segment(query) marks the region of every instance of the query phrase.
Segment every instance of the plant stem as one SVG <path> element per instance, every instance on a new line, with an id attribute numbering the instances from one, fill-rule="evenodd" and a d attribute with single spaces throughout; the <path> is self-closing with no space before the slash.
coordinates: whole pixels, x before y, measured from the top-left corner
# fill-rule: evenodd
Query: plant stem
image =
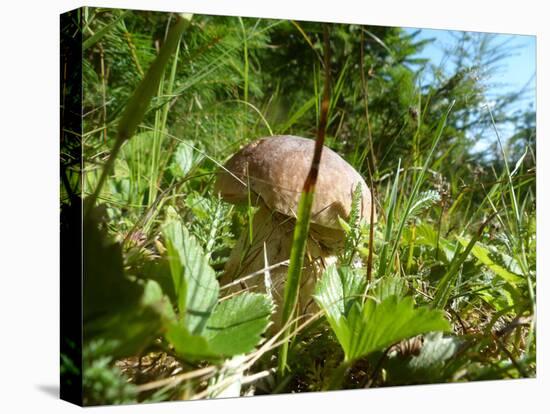
<path id="1" fill-rule="evenodd" d="M 321 113 L 313 157 L 311 167 L 304 184 L 298 207 L 298 212 L 296 226 L 294 232 L 287 279 L 285 285 L 282 318 L 282 325 L 286 328 L 283 337 L 287 337 L 290 331 L 290 321 L 293 315 L 297 301 L 302 269 L 307 242 L 311 212 L 324 142 L 328 115 L 330 91 L 330 77 L 329 40 L 328 29 L 325 24 L 324 36 L 325 52 L 325 71 L 324 94 L 321 109 Z M 288 349 L 289 343 L 288 338 L 281 346 L 278 363 L 278 373 L 282 377 L 287 367 Z"/>
<path id="2" fill-rule="evenodd" d="M 337 390 L 341 389 L 348 372 L 352 365 L 352 362 L 347 360 L 343 360 L 333 372 L 331 376 L 330 381 L 325 390 Z"/>

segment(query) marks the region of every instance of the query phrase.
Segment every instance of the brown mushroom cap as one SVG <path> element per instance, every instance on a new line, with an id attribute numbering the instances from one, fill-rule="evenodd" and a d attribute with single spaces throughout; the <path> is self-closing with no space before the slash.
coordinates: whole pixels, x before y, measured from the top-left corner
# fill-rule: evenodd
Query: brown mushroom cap
<path id="1" fill-rule="evenodd" d="M 295 217 L 299 200 L 303 186 L 311 165 L 315 144 L 314 140 L 293 136 L 284 135 L 259 139 L 249 144 L 230 158 L 218 175 L 215 189 L 227 201 L 235 204 L 248 201 L 247 183 L 249 183 L 251 192 L 258 195 L 269 208 L 285 215 Z M 353 192 L 357 185 L 362 185 L 362 201 L 361 212 L 368 222 L 370 216 L 371 194 L 363 178 L 342 158 L 329 148 L 325 147 L 323 149 L 313 205 L 311 222 L 321 226 L 336 229 L 342 229 L 337 218 L 347 219 L 351 211 Z M 256 197 L 252 196 L 253 203 Z"/>

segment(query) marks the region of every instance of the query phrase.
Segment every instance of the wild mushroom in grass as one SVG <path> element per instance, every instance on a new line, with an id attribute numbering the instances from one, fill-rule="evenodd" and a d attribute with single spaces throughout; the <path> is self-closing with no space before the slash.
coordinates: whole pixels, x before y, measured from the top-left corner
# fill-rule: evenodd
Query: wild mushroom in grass
<path id="1" fill-rule="evenodd" d="M 315 140 L 286 135 L 262 138 L 251 143 L 233 155 L 220 171 L 215 186 L 215 191 L 219 192 L 224 200 L 234 204 L 249 203 L 258 208 L 252 221 L 252 241 L 249 232 L 244 228 L 225 266 L 222 285 L 262 270 L 267 265 L 271 266 L 289 260 L 297 209 L 304 182 L 309 171 L 314 151 Z M 357 185 L 361 185 L 362 193 L 360 213 L 368 223 L 370 216 L 371 194 L 364 180 L 347 162 L 331 149 L 324 147 L 322 154 L 311 217 L 310 227 L 298 304 L 298 315 L 312 310 L 314 303 L 311 296 L 317 279 L 327 265 L 335 262 L 338 252 L 343 246 L 345 235 L 339 223 L 338 216 L 346 220 L 351 212 L 353 193 Z M 287 270 L 287 266 L 280 266 L 270 270 L 271 291 L 278 310 L 274 320 L 276 327 L 280 325 L 280 313 Z M 260 275 L 242 282 L 240 287 L 258 291 L 266 291 L 266 279 Z"/>

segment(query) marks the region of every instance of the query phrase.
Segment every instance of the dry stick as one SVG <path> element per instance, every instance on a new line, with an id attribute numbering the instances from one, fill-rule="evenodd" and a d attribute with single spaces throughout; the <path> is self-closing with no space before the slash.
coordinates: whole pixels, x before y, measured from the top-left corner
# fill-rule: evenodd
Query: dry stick
<path id="1" fill-rule="evenodd" d="M 222 390 L 231 385 L 235 381 L 240 379 L 240 384 L 242 385 L 250 383 L 269 376 L 273 371 L 273 369 L 266 370 L 247 376 L 242 376 L 243 371 L 245 370 L 241 369 L 234 374 L 224 379 L 220 382 L 214 385 L 208 387 L 203 391 L 199 393 L 192 396 L 190 400 L 198 400 L 206 397 L 210 394 L 221 389 Z"/>
<path id="2" fill-rule="evenodd" d="M 324 92 L 321 107 L 321 111 L 319 124 L 312 162 L 309 172 L 304 184 L 298 207 L 298 216 L 294 234 L 287 280 L 285 285 L 282 316 L 283 325 L 287 325 L 287 322 L 291 320 L 296 308 L 300 283 L 302 267 L 304 259 L 315 188 L 318 176 L 327 123 L 330 95 L 330 48 L 328 26 L 324 24 L 324 37 L 325 67 Z M 285 341 L 280 349 L 278 363 L 278 372 L 281 377 L 287 368 L 289 342 Z M 290 329 L 286 328 L 285 333 Z"/>
<path id="3" fill-rule="evenodd" d="M 165 386 L 170 385 L 171 388 L 186 380 L 204 376 L 208 374 L 217 370 L 217 367 L 213 366 L 208 366 L 208 367 L 167 378 L 150 382 L 145 384 L 139 385 L 136 387 L 138 392 L 148 391 Z"/>
<path id="4" fill-rule="evenodd" d="M 233 281 L 220 287 L 220 290 L 223 290 L 233 286 L 235 286 L 243 282 L 258 276 L 262 275 L 266 272 L 274 269 L 278 267 L 288 265 L 289 260 L 286 260 L 270 265 L 259 270 L 244 276 Z"/>
<path id="5" fill-rule="evenodd" d="M 376 163 L 374 155 L 373 145 L 368 106 L 369 106 L 368 95 L 368 85 L 365 78 L 364 67 L 364 35 L 363 30 L 361 30 L 360 51 L 360 66 L 361 82 L 365 107 L 365 113 L 367 125 L 367 132 L 370 146 L 369 150 L 371 157 L 372 169 L 376 171 Z M 369 249 L 367 261 L 367 281 L 369 285 L 372 280 L 373 255 L 374 233 L 374 205 L 375 201 L 374 194 L 374 186 L 373 175 L 369 164 L 367 161 L 367 170 L 369 179 L 369 183 L 371 195 L 371 200 L 369 226 Z"/>
<path id="6" fill-rule="evenodd" d="M 141 78 L 143 78 L 144 74 L 143 70 L 140 64 L 138 56 L 137 56 L 135 44 L 133 42 L 131 33 L 126 30 L 126 28 L 125 27 L 124 32 L 125 38 L 127 43 L 130 50 L 132 59 Z"/>
<path id="7" fill-rule="evenodd" d="M 372 168 L 375 172 L 376 168 L 376 162 L 374 154 L 373 144 L 372 133 L 370 122 L 368 104 L 368 84 L 365 78 L 364 63 L 364 33 L 361 29 L 360 52 L 360 66 L 361 82 L 365 104 L 365 113 L 367 124 L 367 130 L 369 142 L 369 151 L 371 156 Z"/>

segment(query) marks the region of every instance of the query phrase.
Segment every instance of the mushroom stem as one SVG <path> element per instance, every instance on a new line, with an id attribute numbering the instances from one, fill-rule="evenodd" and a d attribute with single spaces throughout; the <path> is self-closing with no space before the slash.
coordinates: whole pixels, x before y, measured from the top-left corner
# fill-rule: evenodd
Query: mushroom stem
<path id="1" fill-rule="evenodd" d="M 287 261 L 290 257 L 295 219 L 270 210 L 263 203 L 254 216 L 252 225 L 253 229 L 251 242 L 249 238 L 249 232 L 243 231 L 240 237 L 232 251 L 226 264 L 222 278 L 222 284 L 227 284 L 240 279 L 274 264 Z M 316 306 L 312 298 L 316 282 L 327 265 L 336 261 L 336 256 L 332 255 L 322 244 L 313 239 L 310 234 L 308 238 L 298 302 L 298 315 L 314 311 Z M 255 278 L 244 280 L 241 284 L 240 288 L 264 293 L 267 291 L 266 278 L 274 301 L 277 307 L 276 312 L 273 318 L 275 331 L 280 329 L 282 320 L 282 305 L 288 268 L 288 263 L 265 272 L 265 276 L 260 274 Z M 233 289 L 240 289 L 238 284 Z"/>

